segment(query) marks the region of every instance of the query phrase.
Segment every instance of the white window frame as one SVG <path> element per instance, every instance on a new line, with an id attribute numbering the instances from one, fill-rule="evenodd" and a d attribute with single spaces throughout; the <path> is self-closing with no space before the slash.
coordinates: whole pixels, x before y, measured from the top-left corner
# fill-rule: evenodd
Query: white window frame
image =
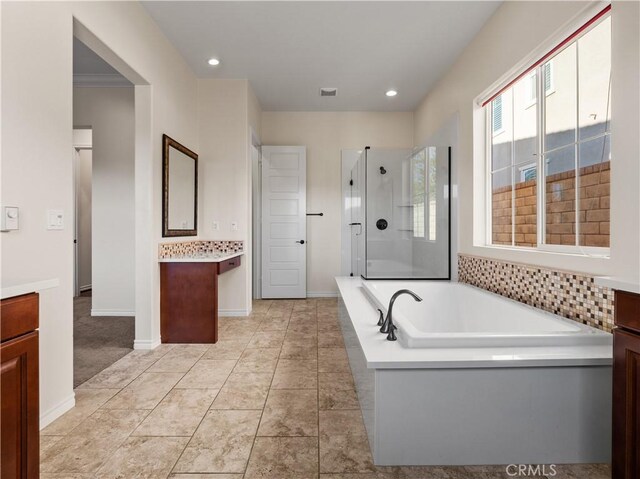
<path id="1" fill-rule="evenodd" d="M 545 98 L 556 91 L 553 79 L 553 59 L 565 49 L 576 42 L 606 19 L 611 17 L 611 11 L 609 11 L 556 52 L 547 60 L 536 67 L 533 71 L 538 73 L 530 75 L 537 79 L 536 91 L 537 95 L 536 101 L 530 105 L 538 104 L 537 118 L 538 138 L 537 156 L 538 160 L 537 187 L 537 235 L 538 239 L 536 247 L 520 246 L 515 245 L 515 221 L 512 221 L 512 240 L 511 245 L 494 244 L 492 234 L 492 172 L 491 164 L 492 156 L 492 140 L 503 131 L 493 132 L 493 123 L 491 101 L 483 106 L 484 98 L 491 98 L 495 92 L 500 91 L 523 71 L 527 69 L 526 65 L 534 62 L 536 57 L 542 57 L 544 50 L 540 49 L 524 61 L 502 80 L 478 97 L 477 103 L 484 111 L 484 143 L 485 199 L 484 203 L 485 229 L 485 247 L 510 250 L 568 254 L 574 255 L 610 259 L 610 247 L 592 247 L 580 245 L 555 245 L 545 243 L 546 223 L 545 187 L 546 187 L 544 162 L 546 161 L 540 153 L 543 149 L 544 133 L 544 107 L 540 107 L 545 101 L 538 102 L 537 98 Z M 544 73 L 544 65 L 549 62 L 551 66 L 551 78 L 549 91 L 544 92 L 544 82 L 540 80 Z M 580 209 L 579 190 L 576 186 L 576 244 L 579 239 L 579 215 Z M 597 10 L 590 9 L 591 16 L 567 29 L 574 29 L 585 23 L 603 8 L 597 5 Z M 599 137 L 610 136 L 611 131 L 588 139 L 577 139 L 574 145 Z M 554 39 L 547 51 L 549 51 L 561 42 Z M 512 218 L 515 213 L 515 208 L 512 203 Z M 579 180 L 576 167 L 576 182 Z M 576 151 L 576 163 L 579 157 Z"/>

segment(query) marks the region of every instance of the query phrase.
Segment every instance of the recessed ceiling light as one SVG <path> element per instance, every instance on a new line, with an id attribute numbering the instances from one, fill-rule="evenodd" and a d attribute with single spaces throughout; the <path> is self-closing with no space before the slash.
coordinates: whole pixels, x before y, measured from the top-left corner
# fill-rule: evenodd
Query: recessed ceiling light
<path id="1" fill-rule="evenodd" d="M 391 97 L 393 97 L 397 95 L 397 91 L 395 90 L 389 90 L 386 92 L 386 96 Z"/>
<path id="2" fill-rule="evenodd" d="M 216 66 L 220 64 L 220 62 L 219 60 L 215 58 L 212 58 L 208 60 L 208 64 L 212 66 Z"/>

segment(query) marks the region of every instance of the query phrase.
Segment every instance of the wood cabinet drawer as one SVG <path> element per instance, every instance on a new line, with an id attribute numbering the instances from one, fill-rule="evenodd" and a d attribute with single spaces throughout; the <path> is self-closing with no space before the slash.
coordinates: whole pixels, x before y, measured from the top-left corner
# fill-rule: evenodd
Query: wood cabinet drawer
<path id="1" fill-rule="evenodd" d="M 633 293 L 621 291 L 615 291 L 615 325 L 640 332 L 640 295 Z"/>
<path id="2" fill-rule="evenodd" d="M 3 319 L 0 322 L 0 340 L 3 342 L 39 328 L 39 296 L 36 292 L 24 295 L 5 299 L 0 302 L 0 317 Z"/>
<path id="3" fill-rule="evenodd" d="M 222 262 L 219 263 L 218 271 L 218 275 L 226 272 L 232 269 L 239 267 L 241 263 L 241 256 L 236 256 L 238 257 L 231 258 Z"/>

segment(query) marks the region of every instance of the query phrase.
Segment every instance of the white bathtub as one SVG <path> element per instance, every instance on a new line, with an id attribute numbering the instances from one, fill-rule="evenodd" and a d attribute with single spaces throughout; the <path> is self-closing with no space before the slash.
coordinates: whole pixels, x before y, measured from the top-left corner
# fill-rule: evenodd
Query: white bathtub
<path id="1" fill-rule="evenodd" d="M 468 285 L 454 282 L 422 281 L 394 281 L 374 280 L 363 282 L 363 288 L 372 303 L 386 314 L 390 298 L 397 290 L 405 288 L 412 290 L 422 298 L 423 302 L 417 302 L 407 295 L 401 296 L 396 300 L 393 310 L 393 320 L 398 328 L 397 335 L 401 345 L 410 348 L 433 348 L 490 347 L 612 345 L 612 335 L 596 329 Z"/>
<path id="2" fill-rule="evenodd" d="M 610 461 L 611 426 L 612 342 L 608 334 L 466 285 L 432 281 L 394 281 L 339 277 L 339 319 L 375 464 L 388 466 L 419 465 L 522 464 L 597 463 Z M 396 301 L 393 314 L 398 328 L 398 341 L 387 341 L 377 325 L 378 307 L 385 311 L 392 293 L 403 288 L 412 289 L 425 300 L 418 304 L 406 295 Z"/>

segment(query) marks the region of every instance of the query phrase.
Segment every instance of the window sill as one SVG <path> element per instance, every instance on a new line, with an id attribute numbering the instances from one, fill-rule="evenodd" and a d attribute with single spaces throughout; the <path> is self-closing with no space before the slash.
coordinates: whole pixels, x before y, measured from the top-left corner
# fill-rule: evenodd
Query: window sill
<path id="1" fill-rule="evenodd" d="M 535 248 L 529 247 L 522 247 L 502 245 L 486 245 L 475 245 L 476 248 L 494 251 L 504 251 L 531 254 L 538 254 L 548 256 L 555 255 L 565 257 L 572 257 L 584 259 L 610 260 L 610 248 L 591 248 L 585 247 L 581 253 L 578 248 L 557 246 L 548 246 Z"/>

